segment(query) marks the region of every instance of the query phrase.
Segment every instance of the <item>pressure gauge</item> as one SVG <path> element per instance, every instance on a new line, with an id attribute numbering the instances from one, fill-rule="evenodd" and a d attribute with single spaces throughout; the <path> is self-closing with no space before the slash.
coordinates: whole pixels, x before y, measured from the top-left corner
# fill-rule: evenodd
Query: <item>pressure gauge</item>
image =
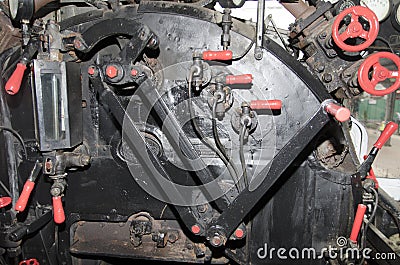
<path id="1" fill-rule="evenodd" d="M 386 19 L 390 14 L 392 7 L 392 1 L 390 0 L 360 0 L 361 5 L 367 7 L 373 11 L 376 15 L 378 18 L 379 22 L 380 22 Z"/>
<path id="2" fill-rule="evenodd" d="M 28 20 L 28 21 L 33 17 L 35 6 L 34 0 L 9 0 L 9 7 L 11 18 L 15 21 Z"/>
<path id="3" fill-rule="evenodd" d="M 337 15 L 347 8 L 352 7 L 358 5 L 359 5 L 359 0 L 339 0 L 335 5 L 334 12 L 335 10 L 335 15 Z"/>
<path id="4" fill-rule="evenodd" d="M 391 20 L 392 24 L 396 30 L 400 31 L 400 3 L 398 3 L 395 7 L 393 13 L 392 11 Z"/>

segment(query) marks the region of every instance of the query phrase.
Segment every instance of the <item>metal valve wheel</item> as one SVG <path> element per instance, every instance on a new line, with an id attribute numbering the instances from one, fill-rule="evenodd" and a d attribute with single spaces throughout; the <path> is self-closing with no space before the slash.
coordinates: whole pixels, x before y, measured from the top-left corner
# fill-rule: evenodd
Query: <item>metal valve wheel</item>
<path id="1" fill-rule="evenodd" d="M 369 47 L 375 40 L 378 34 L 379 30 L 379 21 L 377 17 L 373 11 L 366 7 L 359 6 L 355 6 L 346 9 L 341 12 L 336 18 L 333 24 L 332 29 L 332 37 L 334 41 L 338 47 L 345 51 L 352 52 L 358 52 L 363 50 Z M 344 32 L 340 33 L 341 23 L 347 15 L 351 15 L 351 22 L 347 27 Z M 345 41 L 349 39 L 353 39 L 356 38 L 361 38 L 365 40 L 363 43 L 354 45 L 346 44 Z M 362 17 L 368 21 L 369 25 L 369 30 L 365 30 L 359 20 L 360 17 Z"/>
<path id="2" fill-rule="evenodd" d="M 363 90 L 372 95 L 379 96 L 383 96 L 392 93 L 400 87 L 399 68 L 400 70 L 400 57 L 392 53 L 388 52 L 378 52 L 370 56 L 363 62 L 358 71 L 358 80 L 359 84 Z M 397 71 L 392 71 L 381 65 L 379 61 L 381 59 L 387 59 L 392 61 L 397 67 Z M 385 89 L 381 90 L 376 89 L 377 84 L 384 81 L 389 78 L 395 78 L 395 82 L 389 87 Z M 372 67 L 372 75 L 369 74 Z"/>

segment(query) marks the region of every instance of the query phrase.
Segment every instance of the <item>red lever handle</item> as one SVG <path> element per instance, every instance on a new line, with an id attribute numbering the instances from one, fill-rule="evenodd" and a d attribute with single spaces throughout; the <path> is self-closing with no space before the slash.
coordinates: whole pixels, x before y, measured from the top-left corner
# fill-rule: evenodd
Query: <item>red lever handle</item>
<path id="1" fill-rule="evenodd" d="M 325 111 L 334 116 L 337 121 L 342 122 L 349 120 L 349 119 L 351 115 L 350 110 L 349 110 L 346 108 L 341 106 L 334 103 L 330 103 L 325 106 Z"/>
<path id="2" fill-rule="evenodd" d="M 228 60 L 232 60 L 233 56 L 233 55 L 232 51 L 228 50 L 223 50 L 225 51 L 204 51 L 202 56 L 203 60 L 221 60 L 223 61 Z"/>
<path id="3" fill-rule="evenodd" d="M 62 202 L 61 196 L 57 196 L 52 198 L 53 204 L 53 215 L 55 223 L 60 224 L 64 222 L 65 220 L 65 215 L 63 207 Z"/>
<path id="4" fill-rule="evenodd" d="M 250 103 L 250 108 L 254 110 L 280 110 L 282 107 L 282 101 L 280 100 L 252 100 Z"/>
<path id="5" fill-rule="evenodd" d="M 10 205 L 12 201 L 11 197 L 1 197 L 0 200 L 0 208 L 3 208 L 9 205 L 9 203 Z"/>
<path id="6" fill-rule="evenodd" d="M 350 240 L 353 242 L 357 242 L 358 235 L 361 228 L 361 226 L 363 222 L 364 215 L 366 211 L 367 207 L 365 205 L 361 204 L 359 204 L 357 210 L 353 225 L 350 237 Z"/>
<path id="7" fill-rule="evenodd" d="M 27 180 L 24 186 L 21 194 L 15 205 L 15 210 L 21 212 L 25 210 L 25 209 L 31 193 L 35 185 L 35 182 L 28 180 Z"/>
<path id="8" fill-rule="evenodd" d="M 34 258 L 30 259 L 24 260 L 19 263 L 19 265 L 40 265 L 40 263 L 35 259 Z"/>
<path id="9" fill-rule="evenodd" d="M 233 84 L 251 84 L 253 80 L 253 78 L 252 74 L 244 74 L 242 75 L 230 75 L 226 76 L 226 81 L 224 82 L 228 85 Z"/>
<path id="10" fill-rule="evenodd" d="M 8 94 L 13 95 L 17 94 L 20 89 L 25 70 L 27 69 L 26 65 L 22 63 L 18 63 L 16 68 L 15 70 L 7 82 L 5 86 L 5 89 Z"/>
<path id="11" fill-rule="evenodd" d="M 383 146 L 393 134 L 397 131 L 398 127 L 398 125 L 397 124 L 393 122 L 389 122 L 386 126 L 384 130 L 382 132 L 380 136 L 374 145 L 375 148 L 381 149 Z"/>

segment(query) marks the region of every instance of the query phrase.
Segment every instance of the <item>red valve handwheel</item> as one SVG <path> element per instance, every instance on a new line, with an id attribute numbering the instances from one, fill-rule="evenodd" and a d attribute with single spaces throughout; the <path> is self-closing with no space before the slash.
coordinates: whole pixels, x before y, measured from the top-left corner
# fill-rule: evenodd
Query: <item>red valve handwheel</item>
<path id="1" fill-rule="evenodd" d="M 400 86 L 400 79 L 399 75 L 400 65 L 400 57 L 392 53 L 388 52 L 379 52 L 373 54 L 366 59 L 361 65 L 358 71 L 358 82 L 362 89 L 368 93 L 372 95 L 379 96 L 383 96 L 391 93 L 397 90 Z M 381 90 L 376 90 L 376 85 L 379 83 L 389 78 L 395 78 L 396 80 L 393 85 L 388 88 Z M 386 68 L 380 64 L 379 59 L 383 59 L 383 58 L 391 60 L 396 66 L 398 70 L 396 71 L 391 71 Z M 369 74 L 371 68 L 373 70 L 371 80 Z"/>
<path id="2" fill-rule="evenodd" d="M 342 11 L 336 18 L 333 24 L 332 29 L 332 37 L 334 41 L 338 47 L 345 51 L 352 52 L 358 52 L 363 50 L 369 47 L 375 40 L 378 34 L 379 30 L 379 21 L 377 17 L 373 11 L 366 7 L 360 6 L 353 6 Z M 343 20 L 347 15 L 351 15 L 351 22 L 343 33 L 339 33 L 340 25 Z M 356 38 L 359 37 L 366 41 L 357 45 L 350 45 L 345 43 L 346 40 L 350 38 Z M 359 21 L 360 16 L 366 19 L 370 26 L 368 31 L 363 29 L 362 25 Z"/>

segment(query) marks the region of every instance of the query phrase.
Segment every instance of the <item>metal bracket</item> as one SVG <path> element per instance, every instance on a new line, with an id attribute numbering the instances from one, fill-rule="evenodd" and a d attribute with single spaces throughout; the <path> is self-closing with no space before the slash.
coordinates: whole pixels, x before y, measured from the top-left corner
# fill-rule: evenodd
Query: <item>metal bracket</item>
<path id="1" fill-rule="evenodd" d="M 272 188 L 278 181 L 286 176 L 284 173 L 300 155 L 311 142 L 328 123 L 331 119 L 321 105 L 321 107 L 314 115 L 289 141 L 279 152 L 270 163 L 270 166 L 265 167 L 252 181 L 256 181 L 261 179 L 261 183 L 253 190 L 246 189 L 242 191 L 221 215 L 208 226 L 206 236 L 212 245 L 213 239 L 217 236 L 221 238 L 228 238 L 255 206 Z"/>

